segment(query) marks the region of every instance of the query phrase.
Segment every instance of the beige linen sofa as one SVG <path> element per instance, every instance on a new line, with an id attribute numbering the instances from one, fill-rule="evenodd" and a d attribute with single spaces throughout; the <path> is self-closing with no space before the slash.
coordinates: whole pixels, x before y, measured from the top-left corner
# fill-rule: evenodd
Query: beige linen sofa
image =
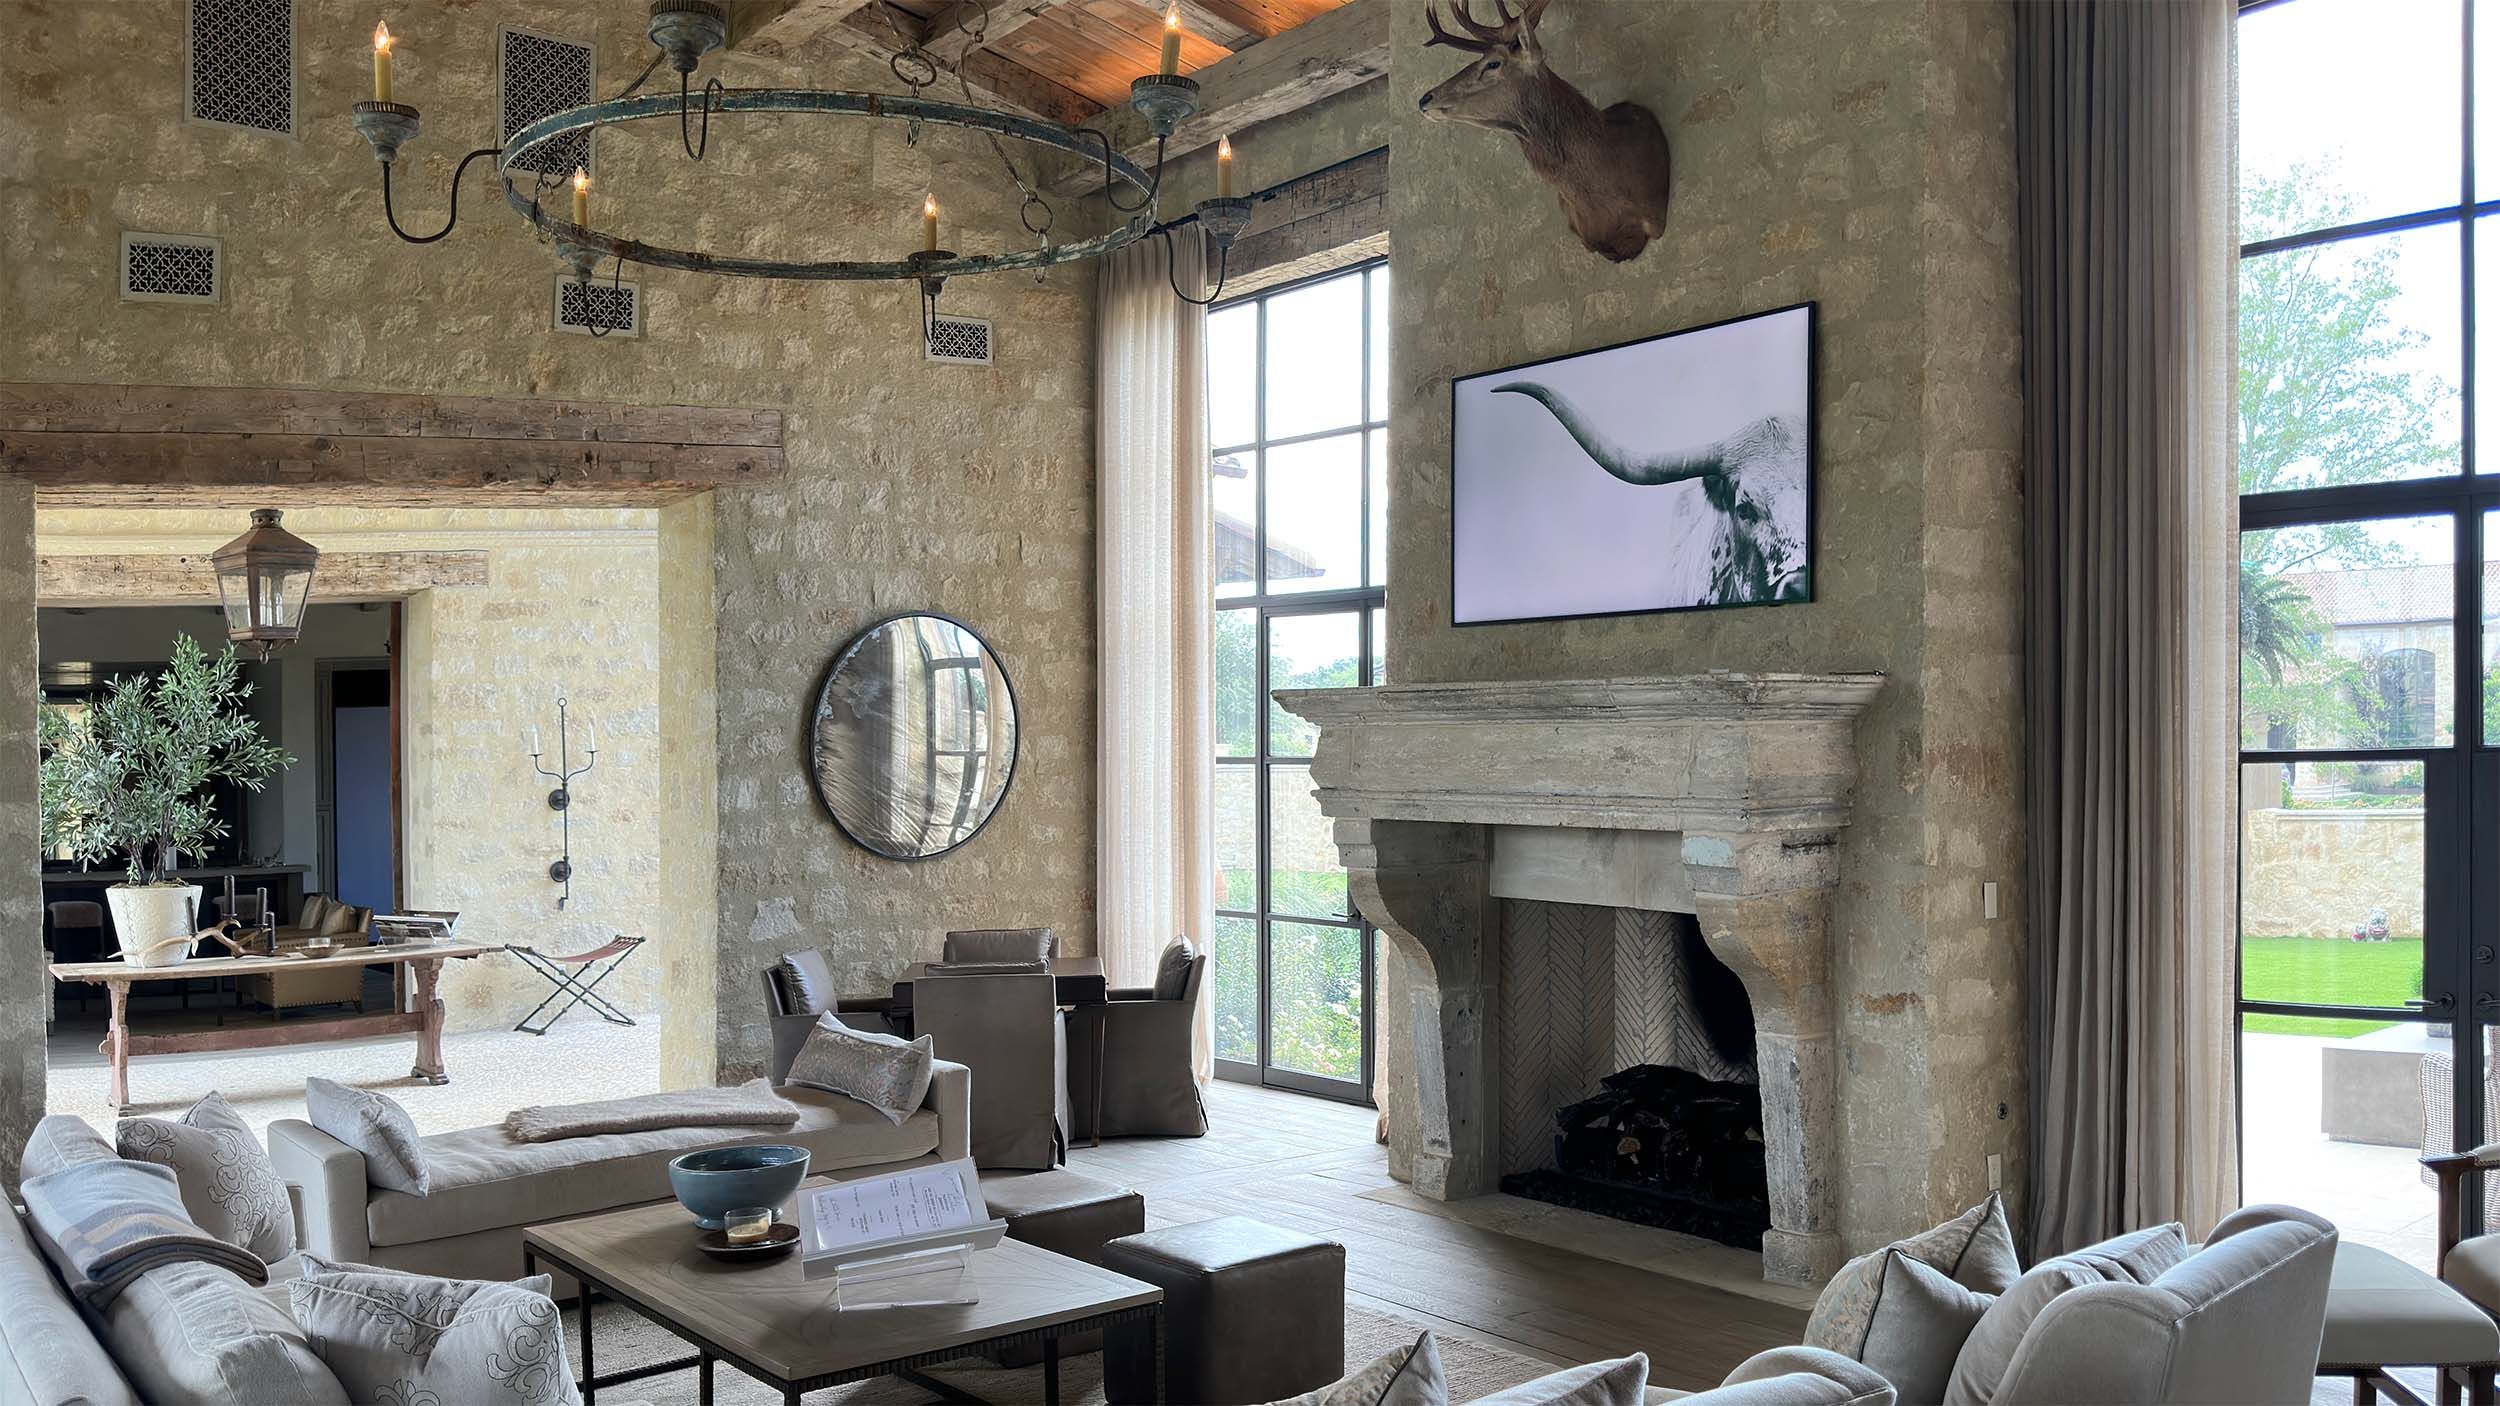
<path id="1" fill-rule="evenodd" d="M 673 1129 L 526 1143 L 510 1138 L 498 1124 L 421 1138 L 431 1188 L 425 1196 L 372 1187 L 362 1154 L 300 1119 L 277 1120 L 267 1130 L 269 1153 L 281 1178 L 300 1190 L 304 1225 L 303 1248 L 321 1257 L 450 1277 L 510 1280 L 523 1274 L 521 1243 L 526 1226 L 671 1198 L 667 1162 L 697 1147 L 787 1143 L 808 1149 L 813 1170 L 918 1164 L 969 1156 L 969 1070 L 938 1060 L 926 1101 L 898 1126 L 864 1104 L 838 1094 L 791 1086 L 778 1091 L 802 1109 L 799 1124 L 787 1130 Z"/>

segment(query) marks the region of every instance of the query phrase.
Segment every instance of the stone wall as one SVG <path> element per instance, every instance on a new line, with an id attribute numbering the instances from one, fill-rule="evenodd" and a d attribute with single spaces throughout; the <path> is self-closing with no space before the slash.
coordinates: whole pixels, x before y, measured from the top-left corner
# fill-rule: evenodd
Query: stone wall
<path id="1" fill-rule="evenodd" d="M 675 950 L 695 940 L 675 925 L 650 922 L 674 863 L 660 824 L 670 750 L 663 745 L 658 514 L 655 510 L 390 511 L 313 509 L 289 513 L 289 528 L 329 551 L 485 551 L 489 563 L 485 585 L 423 590 L 404 603 L 402 638 L 404 881 L 407 907 L 460 911 L 463 937 L 563 953 L 591 947 L 622 930 L 655 940 L 601 989 L 632 1011 L 657 1011 Z M 45 553 L 175 553 L 214 550 L 237 531 L 235 514 L 45 509 L 37 513 L 37 542 Z M 558 821 L 523 751 L 522 730 L 536 724 L 553 751 L 557 692 L 571 696 L 578 765 L 584 723 L 596 723 L 601 752 L 573 807 L 574 900 L 561 911 L 546 866 L 561 852 Z M 507 1028 L 546 995 L 545 982 L 513 961 L 452 963 L 441 984 L 451 1030 Z M 300 762 L 272 786 L 287 797 L 289 828 L 311 831 L 316 788 L 310 696 L 287 737 Z M 311 657 L 280 654 L 278 667 L 309 671 Z M 204 643 L 216 644 L 215 621 L 199 615 Z"/>
<path id="2" fill-rule="evenodd" d="M 21 567 L 0 571 L 0 836 L 8 856 L 0 865 L 0 1184 L 15 1185 L 19 1152 L 43 1109 L 46 1062 L 44 1039 L 45 988 L 49 980 L 42 962 L 42 908 L 38 877 L 40 820 L 37 799 L 35 574 Z M 33 494 L 25 485 L 0 480 L 0 561 L 31 564 L 34 532 Z"/>
<path id="3" fill-rule="evenodd" d="M 1842 1143 L 1851 1151 L 1842 1229 L 1853 1251 L 1938 1220 L 1984 1195 L 1987 1154 L 2005 1156 L 2008 1187 L 2020 1192 L 2024 1140 L 2020 890 L 2017 389 L 2008 13 L 2003 6 L 1944 3 L 1703 3 L 1591 0 L 1552 9 L 1542 32 L 1548 60 L 1601 105 L 1628 97 L 1658 112 L 1675 147 L 1676 189 L 1665 235 L 1635 261 L 1613 266 L 1583 250 L 1510 138 L 1422 121 L 1414 99 L 1456 69 L 1457 58 L 1426 47 L 1420 0 L 1400 0 L 1391 86 L 1394 401 L 1388 650 L 1397 682 L 1688 674 L 1707 669 L 1884 671 L 1890 679 L 1860 727 L 1861 779 L 1831 914 L 1843 1065 Z M 1809 299 L 1820 302 L 1817 599 L 1812 605 L 1461 630 L 1449 625 L 1449 378 Z M 1382 1096 L 1412 1101 L 1412 1073 L 1395 1059 L 1410 1040 L 1403 959 L 1391 961 Z M 1981 882 L 1999 883 L 1998 919 L 1981 918 Z"/>
<path id="4" fill-rule="evenodd" d="M 718 946 L 689 1029 L 712 1028 L 719 1074 L 754 1064 L 763 1048 L 755 969 L 792 941 L 829 945 L 846 981 L 870 985 L 959 925 L 1050 922 L 1080 952 L 1092 942 L 1092 277 L 1087 269 L 957 282 L 946 310 L 994 320 L 998 364 L 976 370 L 919 360 L 913 293 L 899 285 L 804 285 L 645 272 L 646 336 L 597 340 L 549 331 L 554 260 L 474 168 L 456 234 L 424 249 L 398 243 L 383 225 L 376 163 L 343 114 L 369 91 L 371 9 L 333 0 L 297 4 L 303 130 L 296 140 L 190 124 L 181 119 L 183 7 L 174 0 L 48 7 L 29 42 L 0 52 L 0 146 L 13 154 L 0 205 L 8 338 L 0 342 L 0 379 L 333 388 L 771 407 L 787 413 L 784 481 L 718 493 L 709 516 L 719 706 L 715 788 L 720 844 L 675 856 L 655 880 L 672 904 L 708 897 L 701 915 L 680 915 L 696 947 Z M 805 257 L 867 256 L 917 247 L 921 192 L 937 191 L 956 247 L 972 252 L 1023 244 L 1014 190 L 978 138 L 933 129 L 909 147 L 899 126 L 844 119 L 756 118 L 719 123 L 704 164 L 687 161 L 672 122 L 599 137 L 600 218 L 631 237 Z M 914 607 L 949 610 L 985 633 L 1013 672 L 1023 708 L 1023 750 L 1014 789 L 997 820 L 956 856 L 920 866 L 875 862 L 845 843 L 808 790 L 799 739 L 816 684 L 835 650 L 868 619 Z M 436 228 L 458 154 L 491 143 L 497 8 L 444 4 L 398 14 L 397 97 L 425 109 L 425 132 L 397 169 L 402 218 L 412 229 Z M 117 255 L 123 230 L 217 235 L 225 241 L 226 296 L 211 308 L 116 301 Z M 602 94 L 619 90 L 648 58 L 643 8 L 588 0 L 534 0 L 526 16 L 534 30 L 596 38 Z M 892 89 L 885 68 L 818 46 L 787 62 L 735 54 L 713 62 L 732 87 L 801 83 Z M 712 719 L 706 671 L 669 680 L 704 696 L 660 716 L 693 729 Z M 0 576 L 29 577 L 22 547 L 0 532 Z M 676 833 L 708 835 L 708 805 Z M 682 553 L 668 553 L 670 580 L 688 579 Z M 686 876 L 717 848 L 716 874 Z M 670 658 L 698 662 L 679 632 Z"/>
<path id="5" fill-rule="evenodd" d="M 2241 873 L 2242 932 L 2251 937 L 2347 938 L 2377 910 L 2385 911 L 2391 937 L 2420 939 L 2424 933 L 2424 813 L 2417 809 L 2302 810 L 2263 808 L 2242 814 Z"/>

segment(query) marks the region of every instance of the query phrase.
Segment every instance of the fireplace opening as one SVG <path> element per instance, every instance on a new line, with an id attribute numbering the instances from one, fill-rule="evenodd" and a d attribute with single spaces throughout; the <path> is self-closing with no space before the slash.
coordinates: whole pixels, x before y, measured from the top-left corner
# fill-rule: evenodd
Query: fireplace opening
<path id="1" fill-rule="evenodd" d="M 1545 1105 L 1547 1147 L 1520 1157 L 1501 1183 L 1508 1193 L 1753 1249 L 1771 1226 L 1751 1002 L 1739 978 L 1712 954 L 1688 916 L 1616 910 L 1587 910 L 1604 915 L 1613 940 L 1611 1030 L 1603 1061 L 1621 1066 Z M 1555 925 L 1540 914 L 1510 925 L 1514 937 Z M 1548 943 L 1547 966 L 1571 956 Z"/>

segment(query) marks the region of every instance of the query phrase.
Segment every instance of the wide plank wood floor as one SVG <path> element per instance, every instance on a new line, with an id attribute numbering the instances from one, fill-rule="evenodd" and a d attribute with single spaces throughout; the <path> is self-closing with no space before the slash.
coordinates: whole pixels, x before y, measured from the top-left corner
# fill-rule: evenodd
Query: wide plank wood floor
<path id="1" fill-rule="evenodd" d="M 1642 1351 L 1651 1355 L 1653 1383 L 1685 1390 L 1715 1386 L 1732 1367 L 1760 1349 L 1799 1341 L 1805 1315 L 1793 1309 L 1367 1199 L 1361 1193 L 1391 1184 L 1385 1150 L 1374 1142 L 1372 1110 L 1217 1080 L 1206 1095 L 1213 1130 L 1203 1139 L 1123 1139 L 1071 1152 L 1070 1168 L 1138 1189 L 1146 1196 L 1150 1225 L 1169 1225 L 1224 1215 L 1243 1215 L 1337 1239 L 1348 1248 L 1348 1297 L 1438 1321 L 1456 1331 L 1559 1365 Z"/>

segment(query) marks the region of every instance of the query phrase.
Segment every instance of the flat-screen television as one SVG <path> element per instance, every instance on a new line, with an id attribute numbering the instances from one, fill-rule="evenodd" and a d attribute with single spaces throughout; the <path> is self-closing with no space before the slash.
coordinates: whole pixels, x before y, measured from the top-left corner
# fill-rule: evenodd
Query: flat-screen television
<path id="1" fill-rule="evenodd" d="M 1593 350 L 1456 378 L 1452 388 L 1452 567 L 1454 624 L 1472 625 L 1804 602 L 1813 599 L 1816 305 L 1808 302 Z"/>

